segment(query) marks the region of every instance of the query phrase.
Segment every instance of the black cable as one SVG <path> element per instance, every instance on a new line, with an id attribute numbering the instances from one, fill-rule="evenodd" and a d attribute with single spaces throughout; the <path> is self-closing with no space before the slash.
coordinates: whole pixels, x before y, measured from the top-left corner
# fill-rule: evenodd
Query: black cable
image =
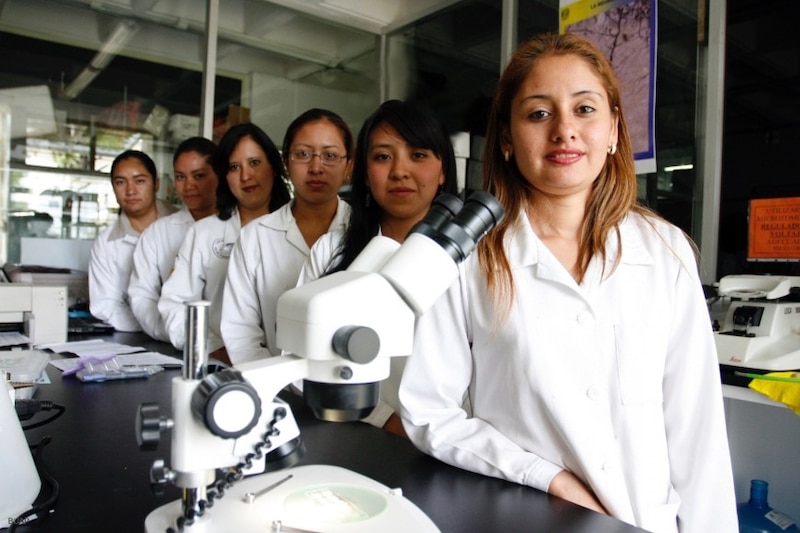
<path id="1" fill-rule="evenodd" d="M 61 416 L 65 412 L 65 407 L 46 400 L 15 400 L 15 410 L 20 421 L 28 420 L 41 411 L 57 411 L 53 415 L 37 422 L 22 426 L 23 431 L 40 427 L 49 423 Z"/>
<path id="2" fill-rule="evenodd" d="M 40 513 L 45 512 L 48 514 L 54 510 L 56 501 L 59 493 L 59 485 L 56 479 L 52 477 L 42 464 L 42 453 L 45 446 L 50 443 L 52 437 L 46 436 L 35 446 L 36 452 L 34 456 L 34 460 L 40 479 L 43 483 L 49 483 L 52 488 L 49 498 L 43 502 L 38 504 L 34 503 L 32 508 L 13 519 L 9 524 L 8 533 L 13 533 L 19 525 L 27 525 L 29 517 L 34 516 L 39 519 Z"/>
<path id="3" fill-rule="evenodd" d="M 21 421 L 30 419 L 34 414 L 42 410 L 49 410 L 52 406 L 52 402 L 29 399 L 17 399 L 14 404 L 14 407 L 19 420 Z"/>

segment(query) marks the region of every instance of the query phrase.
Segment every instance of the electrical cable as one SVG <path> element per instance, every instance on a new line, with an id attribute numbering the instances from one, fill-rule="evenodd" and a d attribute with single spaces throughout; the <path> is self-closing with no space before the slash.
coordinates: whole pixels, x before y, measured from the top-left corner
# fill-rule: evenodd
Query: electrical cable
<path id="1" fill-rule="evenodd" d="M 28 420 L 41 411 L 56 411 L 55 414 L 37 422 L 22 426 L 23 431 L 40 427 L 49 423 L 61 416 L 65 412 L 65 407 L 48 400 L 15 400 L 15 410 L 20 421 Z"/>
<path id="2" fill-rule="evenodd" d="M 41 480 L 43 484 L 47 483 L 52 487 L 50 495 L 44 502 L 38 503 L 34 502 L 32 508 L 26 511 L 9 521 L 8 533 L 13 533 L 19 525 L 27 525 L 29 521 L 40 517 L 42 512 L 48 514 L 53 512 L 59 492 L 59 484 L 55 478 L 45 469 L 42 463 L 42 454 L 45 446 L 51 442 L 51 437 L 45 436 L 35 447 L 34 461 Z M 29 520 L 30 516 L 35 518 Z M 42 491 L 39 492 L 41 497 Z"/>

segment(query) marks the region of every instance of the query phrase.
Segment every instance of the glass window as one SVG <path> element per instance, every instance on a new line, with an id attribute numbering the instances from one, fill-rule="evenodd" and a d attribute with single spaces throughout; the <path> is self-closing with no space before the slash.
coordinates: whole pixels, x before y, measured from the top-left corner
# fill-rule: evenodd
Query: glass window
<path id="1" fill-rule="evenodd" d="M 0 231 L 0 260 L 19 260 L 19 239 L 24 235 L 90 239 L 116 218 L 118 210 L 108 176 L 110 162 L 124 149 L 141 149 L 153 157 L 161 177 L 161 199 L 178 203 L 172 184 L 172 151 L 179 141 L 201 132 L 202 97 L 206 17 L 204 2 L 152 2 L 143 7 L 136 3 L 78 2 L 60 3 L 37 0 L 11 0 L 3 11 L 3 33 L 0 45 L 3 66 L 0 77 L 0 169 L 0 205 L 7 206 L 0 219 L 8 222 L 8 233 Z M 339 113 L 355 129 L 379 101 L 378 37 L 372 33 L 341 23 L 266 2 L 224 2 L 219 9 L 212 138 L 218 139 L 231 123 L 248 120 L 261 126 L 280 147 L 285 129 L 294 117 L 311 107 L 324 107 Z"/>

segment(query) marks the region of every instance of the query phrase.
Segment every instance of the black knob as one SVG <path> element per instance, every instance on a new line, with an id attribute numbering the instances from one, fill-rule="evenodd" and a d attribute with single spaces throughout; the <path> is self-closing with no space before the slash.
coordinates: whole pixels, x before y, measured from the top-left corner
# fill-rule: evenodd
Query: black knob
<path id="1" fill-rule="evenodd" d="M 141 404 L 137 410 L 136 421 L 136 429 L 137 443 L 140 449 L 144 451 L 151 451 L 157 449 L 162 431 L 172 426 L 172 420 L 161 418 L 158 404 L 151 402 Z"/>
<path id="2" fill-rule="evenodd" d="M 234 439 L 247 434 L 256 424 L 260 418 L 262 411 L 260 398 L 252 385 L 244 379 L 241 373 L 237 370 L 229 368 L 206 376 L 194 391 L 191 401 L 191 406 L 194 416 L 203 423 L 214 434 L 223 438 L 230 438 Z"/>
<path id="3" fill-rule="evenodd" d="M 163 459 L 156 459 L 152 465 L 150 471 L 150 482 L 151 488 L 154 494 L 159 495 L 163 495 L 163 486 L 175 478 L 175 474 L 171 469 L 167 468 Z"/>
<path id="4" fill-rule="evenodd" d="M 377 333 L 371 328 L 364 326 L 342 326 L 334 334 L 332 341 L 332 348 L 336 353 L 345 358 L 357 363 L 364 364 L 371 362 L 378 354 L 380 350 L 380 339 Z"/>

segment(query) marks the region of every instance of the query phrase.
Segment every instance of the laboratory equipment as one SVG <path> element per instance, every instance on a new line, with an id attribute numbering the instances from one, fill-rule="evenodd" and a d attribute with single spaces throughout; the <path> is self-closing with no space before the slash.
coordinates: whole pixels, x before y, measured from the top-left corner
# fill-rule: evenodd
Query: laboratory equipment
<path id="1" fill-rule="evenodd" d="M 750 495 L 749 500 L 738 504 L 737 509 L 740 533 L 800 533 L 800 529 L 795 523 L 793 519 L 784 513 L 769 506 L 768 501 L 768 482 L 761 480 L 751 480 Z"/>
<path id="2" fill-rule="evenodd" d="M 714 333 L 720 364 L 772 371 L 784 371 L 800 369 L 800 276 L 742 275 L 728 275 L 720 280 L 717 290 L 720 297 L 730 301 L 718 331 Z"/>
<path id="3" fill-rule="evenodd" d="M 386 237 L 376 236 L 348 268 L 284 293 L 278 302 L 277 343 L 285 355 L 247 363 L 214 373 L 205 373 L 204 334 L 208 302 L 195 302 L 187 307 L 187 338 L 183 376 L 173 380 L 172 419 L 161 417 L 155 404 L 143 404 L 136 419 L 141 446 L 154 447 L 162 430 L 170 428 L 172 441 L 171 468 L 158 460 L 150 471 L 153 483 L 171 482 L 183 489 L 182 502 L 165 505 L 150 513 L 144 526 L 148 532 L 163 531 L 166 524 L 176 524 L 179 530 L 191 524 L 191 531 L 209 531 L 229 528 L 228 517 L 238 516 L 236 531 L 266 531 L 284 522 L 294 528 L 321 531 L 439 531 L 433 523 L 399 493 L 345 469 L 330 470 L 319 465 L 285 470 L 295 478 L 281 491 L 249 503 L 242 499 L 247 491 L 271 484 L 261 479 L 272 473 L 258 475 L 259 482 L 247 480 L 247 489 L 234 486 L 244 477 L 262 470 L 259 461 L 265 460 L 268 472 L 292 463 L 294 452 L 301 449 L 299 430 L 289 409 L 277 394 L 287 385 L 302 380 L 303 398 L 318 418 L 333 421 L 355 421 L 369 414 L 379 399 L 379 382 L 389 376 L 390 358 L 411 354 L 416 320 L 458 277 L 457 263 L 467 258 L 483 235 L 503 217 L 503 209 L 491 195 L 478 191 L 463 203 L 452 195 L 440 195 L 424 219 L 414 227 L 402 245 Z M 290 501 L 313 501 L 313 512 L 301 505 L 291 507 Z M 279 458 L 270 464 L 273 453 Z"/>
<path id="4" fill-rule="evenodd" d="M 21 400 L 33 398 L 37 385 L 50 359 L 49 353 L 38 350 L 30 350 L 15 349 L 0 351 L 0 371 L 15 390 L 15 398 Z"/>
<path id="5" fill-rule="evenodd" d="M 30 340 L 30 344 L 64 343 L 67 338 L 67 313 L 68 291 L 66 285 L 58 285 L 31 283 L 0 282 L 0 322 L 5 332 L 16 331 L 25 334 Z"/>
<path id="6" fill-rule="evenodd" d="M 26 439 L 14 407 L 15 397 L 13 388 L 6 380 L 5 372 L 0 372 L 0 451 L 0 471 L 4 472 L 0 480 L 0 519 L 4 525 L 15 523 L 25 513 L 30 510 L 40 491 L 41 482 Z"/>

